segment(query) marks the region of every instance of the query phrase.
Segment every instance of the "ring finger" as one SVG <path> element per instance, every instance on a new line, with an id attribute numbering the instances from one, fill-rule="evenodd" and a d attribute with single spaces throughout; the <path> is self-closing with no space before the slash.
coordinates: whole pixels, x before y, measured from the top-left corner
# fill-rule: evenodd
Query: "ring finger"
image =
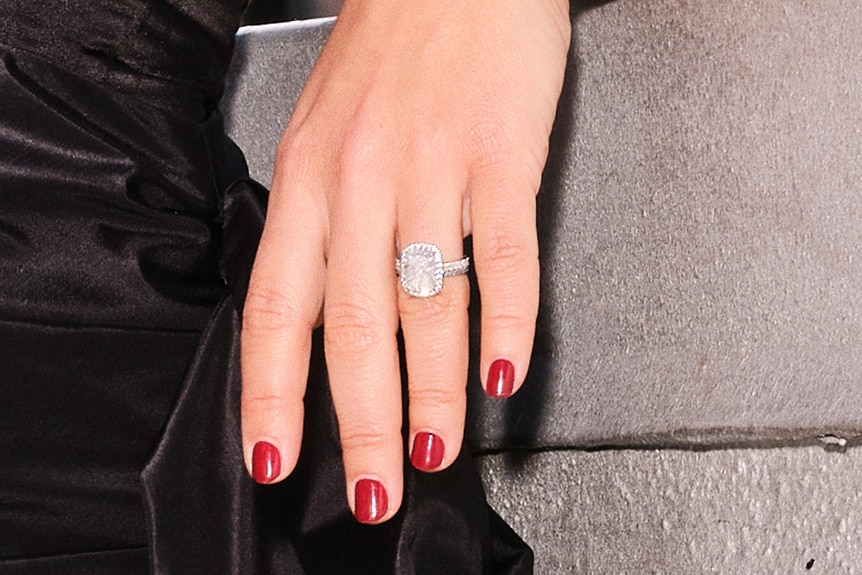
<path id="1" fill-rule="evenodd" d="M 422 297 L 408 294 L 403 285 L 419 284 L 424 274 L 411 272 L 417 268 L 404 263 L 399 284 L 399 310 L 404 341 L 408 376 L 410 433 L 409 440 L 411 462 L 418 470 L 435 471 L 447 467 L 458 454 L 462 440 L 466 405 L 465 391 L 468 365 L 468 322 L 469 284 L 465 275 L 453 275 L 444 279 L 439 293 Z M 403 195 L 398 207 L 398 241 L 400 251 L 413 244 L 432 243 L 439 251 L 443 262 L 461 260 L 463 251 L 462 224 L 462 201 L 465 182 L 458 177 L 457 170 L 440 169 L 447 158 L 426 156 L 418 161 L 416 173 L 436 175 L 436 179 L 416 178 L 411 183 L 412 193 Z M 433 257 L 435 250 L 426 245 L 411 249 L 414 264 L 429 271 L 422 263 Z"/>

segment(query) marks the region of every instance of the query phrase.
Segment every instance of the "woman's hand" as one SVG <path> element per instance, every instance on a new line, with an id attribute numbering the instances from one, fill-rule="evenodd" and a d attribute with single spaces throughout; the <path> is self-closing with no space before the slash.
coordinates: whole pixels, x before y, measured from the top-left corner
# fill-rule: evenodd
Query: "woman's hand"
<path id="1" fill-rule="evenodd" d="M 393 267 L 398 252 L 414 241 L 439 245 L 445 262 L 461 259 L 463 238 L 472 233 L 476 273 L 482 296 L 481 371 L 489 395 L 510 396 L 524 381 L 533 342 L 539 290 L 539 268 L 535 220 L 535 199 L 547 153 L 548 140 L 562 83 L 570 35 L 567 0 L 346 0 L 334 29 L 306 85 L 279 146 L 269 210 L 246 301 L 242 337 L 242 417 L 245 459 L 256 480 L 266 483 L 282 480 L 294 467 L 299 453 L 312 329 L 323 319 L 326 357 L 343 449 L 349 502 L 359 521 L 374 523 L 387 520 L 398 510 L 402 496 L 401 386 L 396 332 L 403 328 L 408 374 L 411 459 L 417 468 L 432 472 L 447 467 L 457 456 L 463 436 L 468 355 L 468 281 L 463 275 L 446 278 L 441 293 L 427 298 L 411 297 L 401 289 Z"/>

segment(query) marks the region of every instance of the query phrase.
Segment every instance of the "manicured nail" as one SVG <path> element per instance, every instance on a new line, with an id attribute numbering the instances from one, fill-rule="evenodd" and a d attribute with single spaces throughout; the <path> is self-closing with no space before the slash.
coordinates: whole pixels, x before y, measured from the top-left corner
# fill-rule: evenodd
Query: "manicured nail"
<path id="1" fill-rule="evenodd" d="M 512 363 L 504 359 L 498 359 L 491 364 L 488 375 L 487 384 L 487 394 L 492 397 L 503 398 L 510 396 L 514 390 L 514 367 Z"/>
<path id="2" fill-rule="evenodd" d="M 386 514 L 388 507 L 388 498 L 385 489 L 381 483 L 372 479 L 360 479 L 355 486 L 355 516 L 360 523 L 374 523 Z"/>
<path id="3" fill-rule="evenodd" d="M 252 460 L 252 475 L 255 481 L 262 484 L 272 483 L 277 478 L 280 473 L 280 454 L 277 448 L 268 442 L 261 441 L 256 443 L 253 449 Z"/>
<path id="4" fill-rule="evenodd" d="M 413 446 L 411 454 L 411 462 L 416 469 L 423 471 L 432 471 L 438 468 L 441 464 L 443 460 L 445 449 L 442 439 L 434 434 L 427 432 L 418 432 L 414 438 Z"/>

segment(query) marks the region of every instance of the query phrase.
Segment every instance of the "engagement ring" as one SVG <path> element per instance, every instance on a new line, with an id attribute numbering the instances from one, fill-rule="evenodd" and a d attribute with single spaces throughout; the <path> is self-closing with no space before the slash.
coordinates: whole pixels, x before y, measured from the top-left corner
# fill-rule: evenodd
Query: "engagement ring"
<path id="1" fill-rule="evenodd" d="M 469 271 L 469 256 L 453 262 L 443 262 L 442 252 L 436 245 L 427 243 L 413 243 L 404 248 L 395 262 L 395 271 L 400 278 L 401 286 L 408 295 L 415 297 L 430 297 L 436 295 L 442 290 L 444 277 L 465 274 Z"/>

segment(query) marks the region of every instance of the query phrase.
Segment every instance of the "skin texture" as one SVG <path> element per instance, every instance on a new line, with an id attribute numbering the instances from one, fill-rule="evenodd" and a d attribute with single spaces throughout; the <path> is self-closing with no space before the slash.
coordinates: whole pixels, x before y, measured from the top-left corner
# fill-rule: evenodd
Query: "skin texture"
<path id="1" fill-rule="evenodd" d="M 402 495 L 401 387 L 396 335 L 400 324 L 404 335 L 409 387 L 409 446 L 420 432 L 419 444 L 428 445 L 428 432 L 444 445 L 439 470 L 451 464 L 462 443 L 466 403 L 469 285 L 465 276 L 446 277 L 442 293 L 426 299 L 408 297 L 399 287 L 393 263 L 400 248 L 420 240 L 440 245 L 445 262 L 461 258 L 463 237 L 473 234 L 474 263 L 483 302 L 481 361 L 483 385 L 494 360 L 506 360 L 514 368 L 514 391 L 523 383 L 533 343 L 539 291 L 539 268 L 535 221 L 535 203 L 571 38 L 567 0 L 347 0 L 331 35 L 305 87 L 278 149 L 268 219 L 255 263 L 243 320 L 242 347 L 243 386 L 242 409 L 244 453 L 251 472 L 254 446 L 264 441 L 278 449 L 279 467 L 266 481 L 283 480 L 295 466 L 300 446 L 311 331 L 323 319 L 326 357 L 342 442 L 349 503 L 356 513 L 356 483 L 366 478 L 380 483 L 389 499 L 385 512 L 366 521 L 386 521 L 399 509 Z M 440 445 L 432 440 L 434 455 L 413 460 L 438 461 Z"/>

